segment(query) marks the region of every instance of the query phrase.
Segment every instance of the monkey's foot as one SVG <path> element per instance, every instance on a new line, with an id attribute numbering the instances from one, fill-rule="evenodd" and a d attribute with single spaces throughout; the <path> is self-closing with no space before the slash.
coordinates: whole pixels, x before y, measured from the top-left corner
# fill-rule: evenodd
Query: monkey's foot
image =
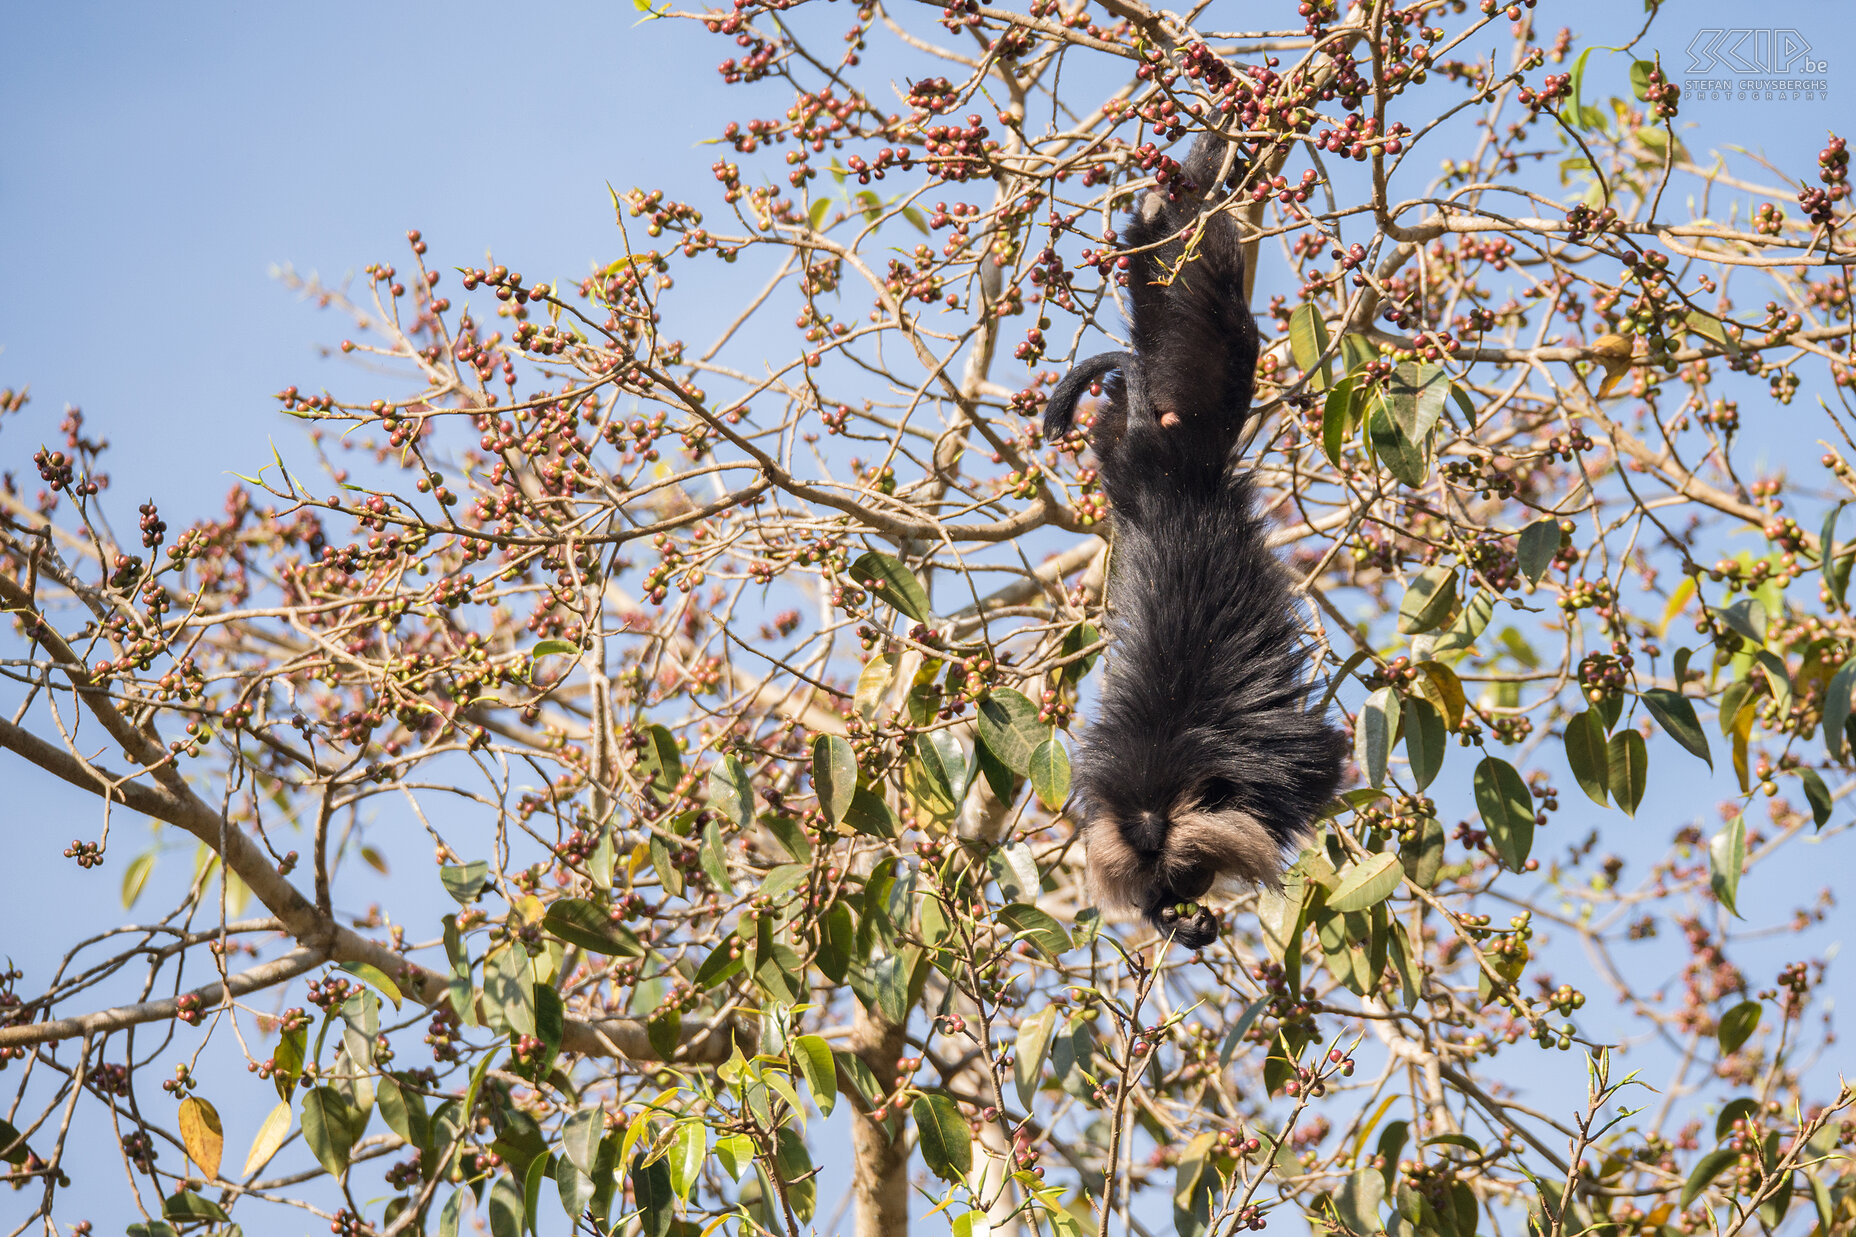
<path id="1" fill-rule="evenodd" d="M 1218 918 L 1209 909 L 1193 903 L 1182 903 L 1161 907 L 1152 914 L 1151 918 L 1156 927 L 1186 948 L 1195 950 L 1204 948 L 1216 940 L 1220 929 Z"/>

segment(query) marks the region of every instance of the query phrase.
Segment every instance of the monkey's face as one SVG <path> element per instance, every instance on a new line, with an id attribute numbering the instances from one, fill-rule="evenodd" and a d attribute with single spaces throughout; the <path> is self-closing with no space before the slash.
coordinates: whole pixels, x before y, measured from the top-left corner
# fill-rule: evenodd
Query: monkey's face
<path id="1" fill-rule="evenodd" d="M 1248 813 L 1232 805 L 1235 789 L 1221 779 L 1210 779 L 1160 810 L 1105 806 L 1093 812 L 1083 828 L 1092 891 L 1100 904 L 1141 912 L 1159 929 L 1189 948 L 1202 948 L 1217 937 L 1217 919 L 1207 908 L 1183 909 L 1205 897 L 1220 879 L 1256 884 L 1274 881 L 1281 868 L 1280 851 L 1264 826 Z"/>

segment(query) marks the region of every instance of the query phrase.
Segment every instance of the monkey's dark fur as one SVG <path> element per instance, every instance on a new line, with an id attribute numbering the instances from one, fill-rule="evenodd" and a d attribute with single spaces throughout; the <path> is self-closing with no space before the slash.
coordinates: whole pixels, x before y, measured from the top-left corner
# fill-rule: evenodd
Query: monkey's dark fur
<path id="1" fill-rule="evenodd" d="M 1215 940 L 1218 922 L 1208 909 L 1180 910 L 1202 898 L 1220 878 L 1271 883 L 1340 782 L 1345 746 L 1341 733 L 1308 707 L 1307 657 L 1288 575 L 1267 545 L 1249 474 L 1238 466 L 1251 408 L 1259 336 L 1245 301 L 1241 236 L 1227 213 L 1198 214 L 1224 160 L 1225 141 L 1208 133 L 1199 139 L 1170 188 L 1144 193 L 1120 240 L 1128 251 L 1133 351 L 1085 359 L 1053 389 L 1044 418 L 1049 439 L 1069 433 L 1076 401 L 1096 381 L 1104 385 L 1091 439 L 1114 515 L 1109 624 L 1113 639 L 1098 712 L 1079 745 L 1075 777 L 1092 885 L 1100 902 L 1134 909 L 1191 949 Z"/>

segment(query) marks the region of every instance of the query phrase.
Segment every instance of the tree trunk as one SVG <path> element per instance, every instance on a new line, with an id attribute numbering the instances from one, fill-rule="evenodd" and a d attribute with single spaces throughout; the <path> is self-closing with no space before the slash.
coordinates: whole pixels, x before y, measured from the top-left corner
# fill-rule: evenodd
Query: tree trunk
<path id="1" fill-rule="evenodd" d="M 909 1230 L 908 1141 L 900 1130 L 893 1143 L 879 1118 L 858 1109 L 852 1114 L 852 1144 L 854 1156 L 854 1231 L 858 1237 L 904 1237 Z M 876 1075 L 885 1095 L 893 1091 L 896 1080 L 896 1062 L 904 1050 L 904 1028 L 886 1022 L 859 1006 L 854 1023 L 852 1047 Z"/>

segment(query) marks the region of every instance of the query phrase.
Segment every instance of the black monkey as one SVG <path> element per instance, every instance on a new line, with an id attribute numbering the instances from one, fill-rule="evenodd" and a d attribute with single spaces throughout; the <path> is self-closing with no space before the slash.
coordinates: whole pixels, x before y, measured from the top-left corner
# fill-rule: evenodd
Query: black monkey
<path id="1" fill-rule="evenodd" d="M 1191 907 L 1221 878 L 1271 883 L 1341 779 L 1346 744 L 1340 732 L 1308 705 L 1307 656 L 1288 575 L 1269 548 L 1252 500 L 1253 480 L 1238 464 L 1249 424 L 1259 337 L 1244 295 L 1242 238 L 1227 212 L 1198 213 L 1224 162 L 1225 139 L 1202 134 L 1171 185 L 1144 193 L 1120 240 L 1129 253 L 1132 351 L 1085 359 L 1053 389 L 1044 416 L 1048 439 L 1069 433 L 1076 400 L 1095 382 L 1105 391 L 1090 438 L 1114 514 L 1109 626 L 1113 641 L 1097 714 L 1079 743 L 1075 780 L 1093 889 L 1100 902 L 1134 909 L 1191 949 L 1214 941 L 1218 923 L 1209 910 Z"/>

